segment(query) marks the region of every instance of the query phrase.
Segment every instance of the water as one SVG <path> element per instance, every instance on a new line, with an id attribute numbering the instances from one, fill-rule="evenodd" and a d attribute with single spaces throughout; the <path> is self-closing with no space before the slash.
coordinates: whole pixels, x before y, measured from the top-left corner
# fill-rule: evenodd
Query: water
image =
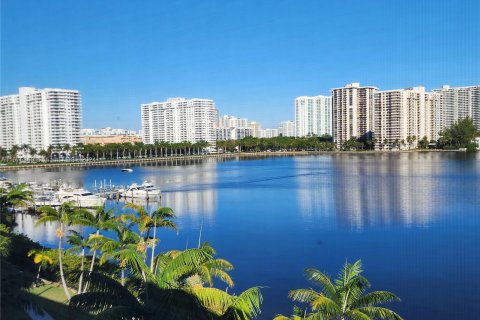
<path id="1" fill-rule="evenodd" d="M 303 278 L 303 268 L 315 267 L 334 276 L 343 263 L 362 259 L 366 275 L 376 290 L 389 290 L 400 296 L 403 302 L 389 305 L 407 319 L 474 319 L 479 315 L 480 269 L 480 155 L 459 153 L 424 153 L 374 154 L 329 154 L 325 155 L 224 161 L 212 159 L 173 163 L 174 166 L 148 165 L 133 167 L 134 173 L 120 173 L 120 167 L 68 168 L 28 170 L 4 173 L 13 180 L 47 182 L 60 178 L 88 188 L 104 179 L 118 185 L 149 180 L 162 187 L 164 204 L 173 208 L 179 217 L 180 234 L 165 230 L 159 231 L 161 251 L 196 246 L 201 225 L 203 225 L 202 240 L 207 240 L 217 249 L 219 256 L 231 261 L 235 267 L 232 275 L 236 283 L 235 292 L 257 285 L 264 286 L 263 319 L 270 319 L 277 313 L 290 314 L 293 305 L 286 296 L 290 289 L 311 287 Z M 55 246 L 54 226 L 33 228 L 34 218 L 18 216 L 19 231 L 48 246 Z"/>

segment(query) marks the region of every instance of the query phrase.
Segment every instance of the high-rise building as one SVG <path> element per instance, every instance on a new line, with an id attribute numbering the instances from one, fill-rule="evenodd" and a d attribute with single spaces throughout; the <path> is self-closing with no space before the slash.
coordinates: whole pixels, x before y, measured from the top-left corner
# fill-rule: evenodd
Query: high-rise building
<path id="1" fill-rule="evenodd" d="M 142 139 L 144 143 L 152 144 L 156 141 L 164 141 L 174 143 L 186 141 L 194 143 L 203 140 L 213 144 L 216 139 L 216 126 L 218 119 L 218 111 L 213 100 L 207 99 L 199 99 L 171 98 L 164 102 L 154 102 L 141 105 Z"/>
<path id="2" fill-rule="evenodd" d="M 8 149 L 13 145 L 21 145 L 25 144 L 38 150 L 48 148 L 49 145 L 74 145 L 80 142 L 81 116 L 81 99 L 80 94 L 77 90 L 54 89 L 50 88 L 40 89 L 29 87 L 20 87 L 18 95 L 2 96 L 0 103 L 0 146 Z"/>
<path id="3" fill-rule="evenodd" d="M 435 116 L 436 120 L 435 123 L 437 136 L 434 139 L 438 139 L 438 133 L 445 128 L 449 127 L 457 121 L 467 117 L 471 117 L 478 130 L 480 130 L 480 85 L 464 87 L 452 87 L 445 85 L 440 89 L 431 90 L 433 92 L 438 94 Z"/>
<path id="4" fill-rule="evenodd" d="M 311 97 L 305 96 L 297 97 L 295 100 L 295 136 L 300 137 L 310 135 L 315 135 L 319 136 L 327 134 L 332 136 L 332 101 L 330 96 L 324 96 L 320 95 Z"/>
<path id="5" fill-rule="evenodd" d="M 226 115 L 219 118 L 216 130 L 216 136 L 217 140 L 238 140 L 253 135 L 253 129 L 249 125 L 247 118 L 240 118 Z"/>
<path id="6" fill-rule="evenodd" d="M 252 137 L 260 137 L 260 132 L 262 129 L 262 127 L 260 123 L 253 121 L 249 123 L 249 125 L 252 130 Z"/>
<path id="7" fill-rule="evenodd" d="M 363 87 L 358 83 L 352 83 L 340 88 L 335 88 L 331 90 L 332 94 L 333 131 L 333 138 L 339 148 L 343 143 L 353 137 L 360 138 L 370 138 L 375 127 L 374 98 L 374 94 L 378 89 L 375 87 Z"/>
<path id="8" fill-rule="evenodd" d="M 279 135 L 281 135 L 285 137 L 294 137 L 295 135 L 295 122 L 293 121 L 284 121 L 279 123 Z"/>
<path id="9" fill-rule="evenodd" d="M 425 87 L 413 87 L 411 88 L 381 91 L 375 92 L 375 107 L 374 136 L 376 140 L 376 148 L 399 148 L 416 147 L 419 141 L 425 137 L 430 141 L 435 135 L 435 106 L 437 94 L 425 92 Z"/>

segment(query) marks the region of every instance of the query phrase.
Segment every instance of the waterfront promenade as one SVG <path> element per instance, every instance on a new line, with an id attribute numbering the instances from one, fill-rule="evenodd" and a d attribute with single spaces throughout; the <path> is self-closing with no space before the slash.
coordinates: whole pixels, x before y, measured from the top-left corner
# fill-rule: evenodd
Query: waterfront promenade
<path id="1" fill-rule="evenodd" d="M 423 150 L 415 149 L 413 150 L 375 150 L 353 151 L 289 151 L 281 152 L 277 151 L 273 152 L 256 152 L 216 153 L 197 155 L 182 155 L 174 156 L 152 157 L 133 159 L 127 159 L 105 160 L 57 162 L 33 163 L 26 163 L 1 166 L 0 171 L 29 169 L 40 168 L 65 167 L 109 166 L 148 163 L 163 163 L 167 165 L 171 162 L 175 162 L 181 160 L 192 160 L 210 158 L 224 159 L 235 158 L 248 158 L 280 156 L 300 156 L 326 154 L 384 154 L 401 153 L 424 152 L 460 152 L 457 150 Z"/>

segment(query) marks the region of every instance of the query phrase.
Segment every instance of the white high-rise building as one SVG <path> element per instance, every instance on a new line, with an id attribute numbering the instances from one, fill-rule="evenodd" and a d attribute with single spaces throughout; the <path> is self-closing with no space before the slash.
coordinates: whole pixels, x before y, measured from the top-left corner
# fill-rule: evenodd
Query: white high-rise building
<path id="1" fill-rule="evenodd" d="M 343 143 L 353 137 L 360 138 L 364 138 L 371 135 L 375 127 L 374 98 L 374 94 L 378 89 L 375 87 L 361 87 L 359 83 L 352 83 L 340 88 L 335 88 L 331 90 L 332 94 L 333 131 L 333 139 L 339 148 Z"/>
<path id="2" fill-rule="evenodd" d="M 218 124 L 216 130 L 216 136 L 217 140 L 238 140 L 253 135 L 253 129 L 249 125 L 248 119 L 225 115 L 218 119 Z"/>
<path id="3" fill-rule="evenodd" d="M 8 149 L 13 145 L 19 145 L 26 144 L 38 150 L 48 148 L 49 145 L 67 144 L 74 145 L 80 142 L 81 118 L 81 99 L 80 94 L 77 90 L 54 89 L 50 88 L 40 89 L 29 87 L 20 87 L 18 95 L 2 96 L 0 103 L 0 146 Z"/>
<path id="4" fill-rule="evenodd" d="M 285 137 L 294 137 L 295 135 L 295 122 L 293 121 L 284 121 L 279 123 L 279 135 L 281 135 Z"/>
<path id="5" fill-rule="evenodd" d="M 156 141 L 164 141 L 172 143 L 187 141 L 194 143 L 203 140 L 213 144 L 216 139 L 216 126 L 218 119 L 218 111 L 213 100 L 207 99 L 199 99 L 171 98 L 164 102 L 154 102 L 141 105 L 142 139 L 144 143 L 152 144 Z"/>
<path id="6" fill-rule="evenodd" d="M 425 92 L 425 87 L 414 87 L 410 88 L 381 91 L 375 92 L 375 107 L 374 136 L 377 141 L 376 148 L 385 148 L 390 147 L 403 149 L 404 148 L 416 147 L 419 141 L 425 137 L 430 141 L 435 135 L 435 107 L 437 94 Z M 408 144 L 408 137 L 415 137 L 412 143 Z"/>
<path id="7" fill-rule="evenodd" d="M 471 117 L 478 130 L 480 130 L 480 85 L 464 87 L 452 87 L 445 85 L 440 89 L 431 90 L 439 95 L 438 96 L 435 115 L 436 119 L 435 124 L 436 135 L 435 139 L 438 139 L 438 133 L 442 130 L 449 127 L 457 121 L 467 117 Z"/>
<path id="8" fill-rule="evenodd" d="M 332 101 L 330 96 L 324 96 L 320 95 L 311 97 L 305 96 L 297 97 L 295 100 L 295 136 L 300 137 L 311 135 L 315 135 L 319 136 L 327 134 L 332 136 Z"/>

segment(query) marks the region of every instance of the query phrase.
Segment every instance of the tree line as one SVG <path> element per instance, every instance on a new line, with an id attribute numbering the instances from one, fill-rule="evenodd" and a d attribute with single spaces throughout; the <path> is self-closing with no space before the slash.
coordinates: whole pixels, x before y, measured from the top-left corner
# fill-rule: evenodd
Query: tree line
<path id="1" fill-rule="evenodd" d="M 261 314 L 262 287 L 256 286 L 240 292 L 232 292 L 235 282 L 229 273 L 234 267 L 228 260 L 218 257 L 214 248 L 208 243 L 199 241 L 197 246 L 183 250 L 172 250 L 160 253 L 156 249 L 163 229 L 178 232 L 175 214 L 171 208 L 161 207 L 150 213 L 142 206 L 130 203 L 126 204 L 122 212 L 114 214 L 113 210 L 99 207 L 94 210 L 75 208 L 72 203 L 65 203 L 57 208 L 45 206 L 39 209 L 39 217 L 35 226 L 53 222 L 59 225 L 55 232 L 58 242 L 58 249 L 48 249 L 12 232 L 14 208 L 25 207 L 32 201 L 31 194 L 22 184 L 9 190 L 0 190 L 0 201 L 2 216 L 0 227 L 0 254 L 2 258 L 2 315 L 8 318 L 13 309 L 21 309 L 33 302 L 25 298 L 25 294 L 32 285 L 42 285 L 43 278 L 52 276 L 62 284 L 68 305 L 80 315 L 101 319 L 167 319 L 244 320 L 257 318 Z M 399 300 L 393 293 L 382 291 L 369 291 L 370 283 L 363 277 L 361 261 L 346 263 L 341 269 L 338 278 L 333 280 L 319 270 L 311 268 L 305 270 L 306 277 L 316 288 L 291 290 L 289 296 L 293 302 L 301 303 L 303 307 L 294 307 L 292 317 L 278 315 L 273 319 L 402 319 L 397 313 L 380 305 Z M 87 226 L 92 230 L 88 235 L 71 229 L 76 226 Z M 65 241 L 71 246 L 67 249 L 63 248 Z M 231 289 L 223 290 L 218 287 L 226 287 Z M 19 239 L 25 243 L 20 246 Z"/>
<path id="2" fill-rule="evenodd" d="M 426 149 L 430 147 L 438 149 L 451 149 L 466 148 L 470 151 L 475 151 L 477 146 L 474 139 L 480 135 L 471 118 L 467 117 L 456 122 L 439 133 L 440 138 L 436 140 L 428 140 L 427 136 L 421 137 L 410 135 L 405 139 L 399 139 L 378 141 L 373 133 L 358 138 L 354 137 L 346 141 L 338 148 L 330 135 L 317 136 L 313 135 L 305 137 L 286 137 L 282 136 L 270 138 L 247 137 L 237 140 L 217 140 L 213 145 L 206 141 L 171 143 L 157 140 L 154 144 L 145 144 L 141 142 L 131 143 L 92 144 L 62 145 L 50 145 L 47 149 L 37 150 L 27 145 L 14 145 L 9 150 L 0 147 L 0 161 L 6 161 L 17 162 L 21 160 L 30 162 L 43 161 L 51 162 L 60 160 L 79 161 L 133 159 L 175 156 L 201 155 L 212 151 L 221 152 L 254 152 L 277 151 L 309 151 L 362 150 L 412 148 L 416 141 L 418 149 Z M 20 155 L 24 159 L 19 159 Z"/>

